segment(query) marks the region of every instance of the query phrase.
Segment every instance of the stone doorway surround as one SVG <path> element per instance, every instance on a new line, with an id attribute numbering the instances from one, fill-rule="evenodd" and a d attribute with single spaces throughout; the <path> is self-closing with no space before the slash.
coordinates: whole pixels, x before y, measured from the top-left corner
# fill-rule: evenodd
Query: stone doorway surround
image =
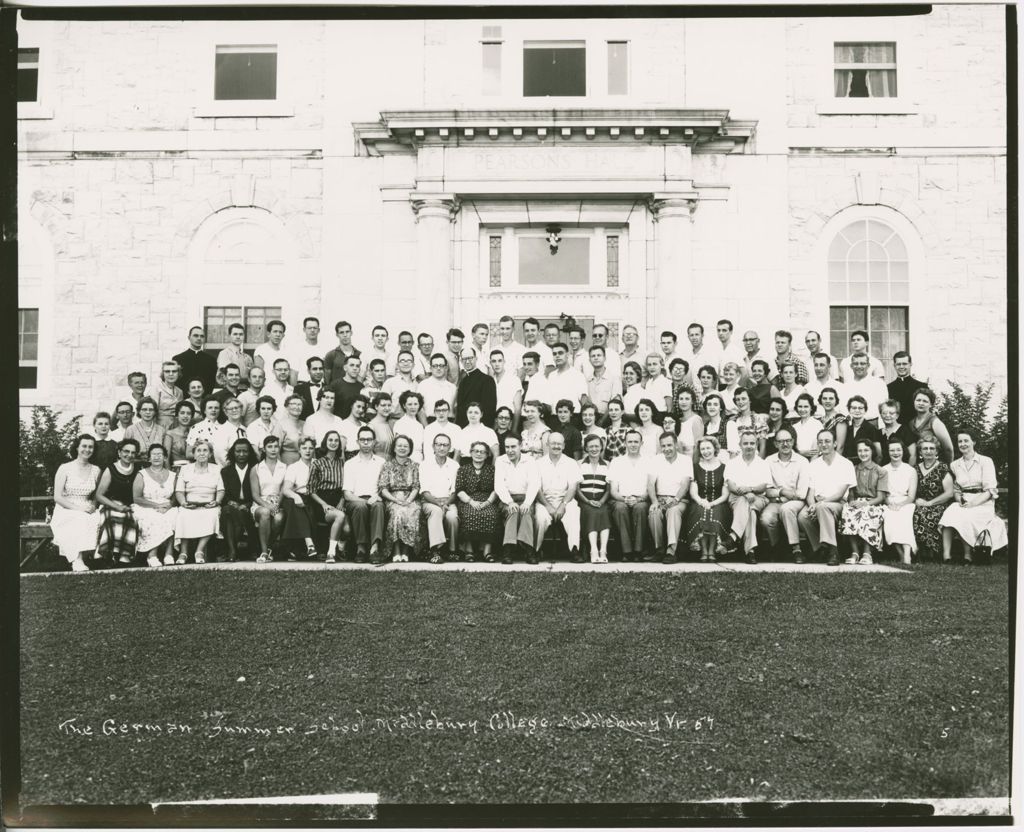
<path id="1" fill-rule="evenodd" d="M 756 122 L 732 120 L 726 110 L 653 109 L 645 110 L 580 109 L 383 111 L 378 122 L 353 124 L 358 152 L 370 156 L 395 155 L 415 156 L 415 181 L 385 187 L 384 199 L 407 199 L 417 221 L 417 310 L 427 331 L 443 332 L 453 321 L 492 320 L 503 314 L 530 315 L 542 308 L 571 306 L 575 313 L 621 324 L 633 323 L 649 336 L 677 321 L 692 304 L 691 244 L 693 216 L 702 200 L 728 200 L 729 185 L 703 185 L 692 180 L 692 154 L 752 153 Z M 615 225 L 625 229 L 630 255 L 617 286 L 541 291 L 489 286 L 481 249 L 482 229 L 500 226 L 543 227 L 549 223 L 567 227 Z"/>

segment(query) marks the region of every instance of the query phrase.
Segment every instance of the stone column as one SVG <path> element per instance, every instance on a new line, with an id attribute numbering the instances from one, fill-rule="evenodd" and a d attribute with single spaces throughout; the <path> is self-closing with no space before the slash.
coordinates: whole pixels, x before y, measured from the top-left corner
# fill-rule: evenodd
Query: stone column
<path id="1" fill-rule="evenodd" d="M 692 219 L 697 203 L 696 194 L 655 194 L 649 205 L 655 220 L 656 277 L 648 291 L 648 328 L 651 335 L 650 343 L 658 344 L 658 333 L 666 329 L 676 332 L 681 344 L 685 344 L 685 331 L 692 318 L 693 299 L 691 241 L 692 237 Z"/>
<path id="2" fill-rule="evenodd" d="M 439 194 L 429 196 L 415 195 L 411 198 L 412 208 L 417 218 L 416 307 L 413 311 L 417 330 L 442 335 L 451 325 L 453 288 L 452 283 L 452 238 L 451 227 L 459 208 L 458 199 L 452 195 Z"/>

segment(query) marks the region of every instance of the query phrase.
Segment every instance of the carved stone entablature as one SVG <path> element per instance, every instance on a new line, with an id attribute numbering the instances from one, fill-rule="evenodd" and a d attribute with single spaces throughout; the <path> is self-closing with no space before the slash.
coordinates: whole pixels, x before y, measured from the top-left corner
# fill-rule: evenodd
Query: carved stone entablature
<path id="1" fill-rule="evenodd" d="M 731 120 L 728 110 L 660 109 L 582 109 L 450 110 L 385 111 L 378 122 L 360 122 L 353 125 L 358 153 L 362 155 L 411 154 L 424 145 L 471 146 L 549 144 L 672 144 L 689 146 L 694 153 L 745 153 L 756 130 L 757 121 Z"/>

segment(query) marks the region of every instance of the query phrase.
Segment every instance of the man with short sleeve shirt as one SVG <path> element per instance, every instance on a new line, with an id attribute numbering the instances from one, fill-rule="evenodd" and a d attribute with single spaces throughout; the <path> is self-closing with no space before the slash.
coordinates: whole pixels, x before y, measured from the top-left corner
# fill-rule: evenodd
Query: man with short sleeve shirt
<path id="1" fill-rule="evenodd" d="M 273 320 L 266 323 L 267 340 L 256 348 L 254 352 L 254 359 L 255 365 L 263 368 L 267 372 L 269 380 L 272 373 L 274 363 L 277 359 L 289 357 L 282 344 L 286 330 L 285 324 L 279 320 Z"/>
<path id="2" fill-rule="evenodd" d="M 751 430 L 742 432 L 740 436 L 740 455 L 732 459 L 726 464 L 725 477 L 729 492 L 729 501 L 732 511 L 731 535 L 734 543 L 741 544 L 748 564 L 756 564 L 757 540 L 756 535 L 758 515 L 768 504 L 765 494 L 772 481 L 771 472 L 765 460 L 757 455 L 758 440 L 755 433 Z"/>
<path id="3" fill-rule="evenodd" d="M 659 439 L 659 455 L 649 462 L 648 493 L 650 502 L 649 523 L 655 553 L 661 553 L 663 563 L 677 563 L 676 551 L 688 505 L 687 496 L 692 479 L 693 467 L 692 459 L 679 454 L 675 435 L 665 432 Z"/>
<path id="4" fill-rule="evenodd" d="M 452 439 L 443 432 L 434 437 L 431 444 L 433 455 L 428 455 L 419 466 L 420 496 L 428 534 L 428 544 L 431 554 L 430 563 L 442 563 L 446 544 L 450 558 L 455 551 L 459 524 L 459 519 L 455 496 L 455 484 L 459 466 L 449 455 L 452 447 Z"/>
<path id="5" fill-rule="evenodd" d="M 325 383 L 329 385 L 334 381 L 342 378 L 345 374 L 344 364 L 349 356 L 360 357 L 360 351 L 351 343 L 352 325 L 346 321 L 339 321 L 334 328 L 340 345 L 328 351 L 324 357 Z"/>
<path id="6" fill-rule="evenodd" d="M 569 347 L 560 341 L 551 349 L 556 368 L 545 378 L 544 390 L 545 398 L 541 400 L 550 407 L 552 416 L 548 420 L 549 427 L 555 429 L 557 421 L 554 411 L 558 401 L 564 398 L 572 403 L 574 415 L 578 415 L 587 397 L 587 384 L 582 374 L 571 365 L 568 359 Z M 535 398 L 532 388 L 529 398 Z"/>
<path id="7" fill-rule="evenodd" d="M 780 525 L 784 531 L 795 563 L 804 563 L 804 558 L 800 548 L 800 531 L 798 521 L 799 514 L 805 503 L 808 488 L 809 462 L 805 457 L 794 452 L 795 440 L 794 432 L 787 426 L 782 426 L 777 431 L 774 439 L 778 452 L 767 457 L 766 461 L 772 476 L 771 484 L 765 493 L 768 503 L 762 511 L 759 521 L 773 547 L 778 547 L 781 541 Z"/>
<path id="8" fill-rule="evenodd" d="M 356 355 L 350 355 L 345 360 L 343 377 L 332 381 L 328 388 L 335 392 L 335 413 L 343 419 L 348 417 L 353 403 L 361 394 L 364 386 L 360 378 L 361 358 Z"/>
<path id="9" fill-rule="evenodd" d="M 862 330 L 855 330 L 850 337 L 851 354 L 840 362 L 839 369 L 839 374 L 843 381 L 848 383 L 855 374 L 853 367 L 853 359 L 859 356 L 867 358 L 868 365 L 866 373 L 871 377 L 875 377 L 885 381 L 885 368 L 883 363 L 878 359 L 870 354 L 869 349 L 870 344 L 868 332 Z"/>
<path id="10" fill-rule="evenodd" d="M 596 370 L 591 353 L 594 347 L 599 347 L 603 350 L 604 358 L 603 366 L 605 369 L 603 375 L 611 380 L 621 380 L 621 359 L 619 354 L 608 345 L 608 328 L 603 324 L 595 324 L 592 333 L 592 344 L 588 356 L 590 360 L 584 374 L 588 382 L 593 378 Z"/>
<path id="11" fill-rule="evenodd" d="M 288 347 L 290 362 L 294 374 L 292 382 L 296 387 L 299 382 L 310 382 L 308 363 L 310 359 L 315 358 L 322 359 L 325 353 L 323 345 L 319 345 L 318 340 L 320 325 L 318 318 L 310 316 L 305 318 L 303 322 L 303 340 Z"/>
<path id="12" fill-rule="evenodd" d="M 613 459 L 609 468 L 608 478 L 612 502 L 612 518 L 616 527 L 624 561 L 638 560 L 653 561 L 655 556 L 645 552 L 645 531 L 648 524 L 648 514 L 650 507 L 648 496 L 648 478 L 650 471 L 648 460 L 640 455 L 642 437 L 638 430 L 630 429 L 625 434 L 626 453 Z"/>
<path id="13" fill-rule="evenodd" d="M 615 394 L 615 383 L 618 379 L 612 375 L 605 363 L 607 358 L 615 353 L 607 353 L 602 345 L 593 345 L 589 351 L 589 366 L 592 370 L 587 381 L 587 393 L 589 400 L 597 409 L 599 416 L 604 417 L 607 413 L 608 403 Z"/>
<path id="14" fill-rule="evenodd" d="M 439 434 L 446 434 L 449 440 L 449 450 L 458 449 L 461 445 L 462 428 L 450 420 L 450 406 L 444 398 L 436 400 L 433 404 L 424 401 L 424 409 L 432 409 L 435 419 L 424 427 L 423 442 L 423 448 L 432 448 L 434 440 Z"/>
<path id="15" fill-rule="evenodd" d="M 287 399 L 293 394 L 294 389 L 290 383 L 291 371 L 287 358 L 277 358 L 273 365 L 273 376 L 268 378 L 264 386 L 264 395 L 269 395 L 274 399 L 279 410 L 283 410 Z"/>
<path id="16" fill-rule="evenodd" d="M 504 516 L 503 549 L 503 564 L 513 563 L 513 556 L 517 549 L 525 554 L 527 562 L 533 564 L 537 563 L 535 546 L 534 505 L 540 485 L 540 480 L 535 461 L 528 455 L 522 455 L 519 437 L 510 434 L 505 440 L 506 454 L 499 457 L 495 464 L 495 492 L 502 505 Z"/>
<path id="17" fill-rule="evenodd" d="M 230 364 L 235 364 L 239 369 L 242 380 L 248 379 L 250 370 L 255 366 L 253 358 L 244 352 L 243 346 L 245 330 L 241 323 L 232 323 L 228 329 L 229 345 L 219 352 L 216 359 L 217 370 L 216 383 L 224 385 L 223 369 Z"/>
<path id="18" fill-rule="evenodd" d="M 867 355 L 854 355 L 850 365 L 851 376 L 847 379 L 844 375 L 845 392 L 847 400 L 856 395 L 863 397 L 866 403 L 866 410 L 865 419 L 877 424 L 878 412 L 878 407 L 888 399 L 888 389 L 883 379 L 876 376 L 869 375 L 869 361 Z"/>
<path id="19" fill-rule="evenodd" d="M 798 522 L 809 542 L 812 550 L 816 552 L 823 547 L 828 550 L 828 565 L 839 565 L 838 543 L 836 533 L 837 520 L 841 515 L 848 490 L 856 485 L 856 475 L 853 463 L 836 453 L 834 437 L 829 430 L 821 430 L 817 437 L 819 456 L 808 464 L 808 487 L 805 507 L 800 511 Z"/>
<path id="20" fill-rule="evenodd" d="M 495 382 L 496 390 L 496 410 L 506 406 L 513 412 L 513 431 L 517 424 L 523 398 L 523 391 L 522 384 L 516 372 L 510 371 L 507 366 L 502 350 L 494 348 L 489 355 L 490 373 Z"/>
<path id="21" fill-rule="evenodd" d="M 805 391 L 813 397 L 816 404 L 815 416 L 819 418 L 824 415 L 824 409 L 818 401 L 822 390 L 830 387 L 836 391 L 838 400 L 836 411 L 846 414 L 846 404 L 848 397 L 844 386 L 834 375 L 835 367 L 827 353 L 819 352 L 812 360 L 813 376 L 804 387 Z"/>
<path id="22" fill-rule="evenodd" d="M 522 356 L 531 351 L 537 353 L 539 370 L 543 374 L 546 367 L 553 367 L 553 360 L 550 349 L 540 336 L 540 325 L 536 318 L 526 318 L 523 325 L 524 337 L 523 351 L 520 358 L 521 363 Z M 516 372 L 522 369 L 521 364 Z"/>
<path id="23" fill-rule="evenodd" d="M 444 355 L 440 353 L 434 353 L 430 360 L 430 376 L 419 381 L 416 388 L 423 398 L 425 410 L 432 412 L 435 403 L 439 400 L 445 400 L 448 404 L 450 409 L 454 411 L 456 392 L 456 386 L 449 381 L 447 377 L 448 364 Z"/>
<path id="24" fill-rule="evenodd" d="M 535 510 L 536 538 L 535 549 L 540 553 L 547 530 L 553 522 L 561 522 L 567 538 L 573 563 L 581 563 L 580 544 L 580 510 L 574 496 L 581 478 L 578 462 L 563 454 L 564 440 L 561 434 L 553 432 L 548 437 L 548 454 L 540 458 L 537 464 L 539 480 L 539 488 Z"/>

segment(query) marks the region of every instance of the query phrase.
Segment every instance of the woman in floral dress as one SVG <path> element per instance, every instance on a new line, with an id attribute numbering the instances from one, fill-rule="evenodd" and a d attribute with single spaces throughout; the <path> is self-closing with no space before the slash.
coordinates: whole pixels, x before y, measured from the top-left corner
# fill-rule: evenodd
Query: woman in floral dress
<path id="1" fill-rule="evenodd" d="M 887 472 L 875 462 L 875 444 L 872 439 L 861 437 L 855 444 L 858 462 L 855 468 L 857 484 L 848 491 L 848 502 L 843 506 L 840 532 L 850 539 L 851 555 L 844 563 L 851 564 L 873 564 L 873 554 L 882 547 L 883 505 L 888 493 Z"/>
<path id="2" fill-rule="evenodd" d="M 477 440 L 470 448 L 470 461 L 460 467 L 456 477 L 455 490 L 458 501 L 459 523 L 459 545 L 467 562 L 473 562 L 478 549 L 487 562 L 494 562 L 493 543 L 499 527 L 498 499 L 494 487 L 494 466 L 490 459 L 490 451 L 486 443 Z"/>
<path id="3" fill-rule="evenodd" d="M 387 508 L 387 517 L 383 544 L 385 557 L 391 554 L 393 562 L 409 562 L 409 554 L 414 554 L 420 546 L 420 504 L 417 498 L 420 489 L 418 464 L 411 459 L 414 445 L 410 438 L 399 432 L 393 443 L 391 455 L 382 468 L 378 482 L 378 488 Z"/>
<path id="4" fill-rule="evenodd" d="M 927 549 L 934 558 L 938 558 L 942 550 L 942 537 L 939 522 L 946 508 L 954 497 L 954 482 L 948 466 L 939 459 L 939 446 L 935 437 L 918 441 L 918 485 L 913 518 L 913 530 L 920 552 Z"/>

